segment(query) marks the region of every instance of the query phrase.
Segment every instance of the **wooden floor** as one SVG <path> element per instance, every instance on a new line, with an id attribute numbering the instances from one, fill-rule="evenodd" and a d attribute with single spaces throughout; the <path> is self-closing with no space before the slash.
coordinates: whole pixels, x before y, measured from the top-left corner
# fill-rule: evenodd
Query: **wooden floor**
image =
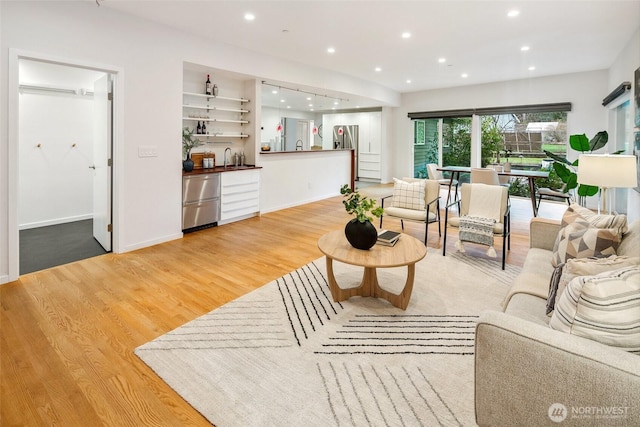
<path id="1" fill-rule="evenodd" d="M 124 254 L 109 254 L 22 276 L 18 281 L 0 286 L 1 425 L 86 426 L 208 425 L 207 421 L 161 380 L 132 353 L 136 347 L 321 256 L 316 244 L 321 234 L 343 227 L 350 217 L 344 211 L 340 196 L 330 199 L 263 215 L 259 217 L 185 235 L 183 239 Z M 507 263 L 522 264 L 528 248 L 528 223 L 532 215 L 530 201 L 514 199 L 512 213 L 513 233 L 511 250 L 507 257 Z M 542 216 L 559 218 L 566 205 L 543 202 Z M 422 239 L 424 226 L 407 223 L 405 232 Z M 436 224 L 431 224 L 428 247 L 440 247 Z M 385 228 L 400 230 L 399 221 L 385 220 Z M 448 243 L 448 250 L 454 250 L 452 238 Z"/>

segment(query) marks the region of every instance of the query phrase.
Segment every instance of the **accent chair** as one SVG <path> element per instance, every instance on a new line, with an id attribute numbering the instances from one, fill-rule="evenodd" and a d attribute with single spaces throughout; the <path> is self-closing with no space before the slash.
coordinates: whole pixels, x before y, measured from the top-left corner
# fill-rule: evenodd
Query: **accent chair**
<path id="1" fill-rule="evenodd" d="M 383 218 L 390 217 L 400 219 L 401 227 L 404 231 L 404 220 L 425 223 L 425 229 L 424 244 L 427 245 L 428 225 L 437 221 L 439 236 L 441 236 L 440 199 L 440 185 L 437 181 L 425 179 L 407 178 L 401 178 L 401 180 L 394 178 L 394 194 L 381 198 L 381 205 L 384 210 L 383 214 L 380 218 L 380 229 L 382 229 L 383 223 Z"/>
<path id="2" fill-rule="evenodd" d="M 508 195 L 508 189 L 503 186 L 495 187 L 491 185 L 475 183 L 463 183 L 461 187 L 461 203 L 459 216 L 449 216 L 449 209 L 445 209 L 445 220 L 443 245 L 443 257 L 446 253 L 447 233 L 448 227 L 454 227 L 459 229 L 459 237 L 461 232 L 460 227 L 468 217 L 478 218 L 479 217 L 492 219 L 496 220 L 492 225 L 493 237 L 497 236 L 502 237 L 503 242 L 502 249 L 502 269 L 505 270 L 506 251 L 510 249 L 510 205 Z M 486 197 L 487 191 L 487 187 L 493 187 L 490 193 L 499 193 L 499 197 L 495 197 L 499 201 L 499 205 L 488 203 L 497 209 L 487 208 L 487 201 L 491 199 Z"/>

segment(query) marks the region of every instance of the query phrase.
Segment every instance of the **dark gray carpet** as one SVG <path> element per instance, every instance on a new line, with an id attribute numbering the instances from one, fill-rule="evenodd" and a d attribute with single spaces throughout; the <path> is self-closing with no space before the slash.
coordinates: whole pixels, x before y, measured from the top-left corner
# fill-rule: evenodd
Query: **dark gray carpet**
<path id="1" fill-rule="evenodd" d="M 93 219 L 80 221 L 19 231 L 20 247 L 20 275 L 25 274 L 64 264 L 104 254 L 107 253 L 93 237 Z"/>

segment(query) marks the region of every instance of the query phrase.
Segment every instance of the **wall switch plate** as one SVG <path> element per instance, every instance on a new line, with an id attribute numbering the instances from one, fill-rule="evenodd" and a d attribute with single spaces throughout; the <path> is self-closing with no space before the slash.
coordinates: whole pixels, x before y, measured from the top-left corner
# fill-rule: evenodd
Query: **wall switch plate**
<path id="1" fill-rule="evenodd" d="M 148 157 L 157 157 L 158 155 L 158 147 L 154 145 L 140 145 L 138 149 L 138 156 L 139 158 Z"/>

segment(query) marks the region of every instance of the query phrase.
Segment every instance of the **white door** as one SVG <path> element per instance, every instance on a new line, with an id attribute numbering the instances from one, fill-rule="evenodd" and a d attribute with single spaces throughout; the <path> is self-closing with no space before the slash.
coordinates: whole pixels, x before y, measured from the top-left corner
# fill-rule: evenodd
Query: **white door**
<path id="1" fill-rule="evenodd" d="M 105 75 L 94 83 L 94 104 L 93 167 L 94 171 L 93 188 L 93 236 L 106 251 L 111 251 L 112 235 L 111 231 L 112 203 L 111 154 L 112 148 L 111 103 L 109 96 L 111 85 L 110 74 Z"/>

